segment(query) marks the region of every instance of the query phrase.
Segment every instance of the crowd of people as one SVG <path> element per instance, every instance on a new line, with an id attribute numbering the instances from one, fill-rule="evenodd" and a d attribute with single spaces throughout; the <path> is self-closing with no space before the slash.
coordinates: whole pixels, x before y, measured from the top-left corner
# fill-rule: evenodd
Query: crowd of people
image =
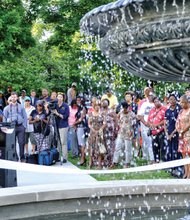
<path id="1" fill-rule="evenodd" d="M 49 97 L 49 89 L 42 89 L 41 97 L 37 98 L 35 90 L 32 90 L 29 96 L 24 89 L 19 97 L 9 86 L 5 95 L 0 90 L 0 119 L 4 122 L 14 122 L 16 135 L 19 146 L 19 151 L 18 160 L 25 162 L 28 152 L 28 144 L 30 139 L 32 147 L 32 153 L 44 151 L 55 145 L 60 153 L 62 162 L 66 163 L 68 159 L 68 151 L 70 150 L 73 158 L 79 158 L 79 166 L 87 165 L 87 160 L 89 168 L 96 167 L 97 169 L 108 168 L 112 169 L 119 165 L 126 168 L 131 167 L 134 157 L 141 157 L 146 160 L 149 164 L 175 160 L 188 157 L 190 156 L 190 107 L 189 103 L 190 89 L 188 88 L 185 94 L 180 97 L 178 97 L 176 92 L 171 92 L 164 102 L 154 93 L 153 88 L 149 87 L 144 88 L 144 98 L 137 100 L 133 91 L 126 91 L 120 103 L 109 87 L 101 97 L 91 97 L 90 104 L 77 91 L 77 83 L 72 83 L 66 94 L 61 92 L 52 91 Z M 190 165 L 185 165 L 183 171 L 183 178 L 190 178 Z M 179 171 L 179 167 L 173 167 L 171 170 L 172 173 Z"/>

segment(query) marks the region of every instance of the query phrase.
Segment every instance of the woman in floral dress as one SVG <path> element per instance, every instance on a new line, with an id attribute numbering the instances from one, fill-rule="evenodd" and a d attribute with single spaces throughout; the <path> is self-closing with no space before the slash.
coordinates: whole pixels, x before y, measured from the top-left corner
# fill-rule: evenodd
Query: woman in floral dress
<path id="1" fill-rule="evenodd" d="M 101 105 L 102 109 L 101 109 L 103 117 L 105 118 L 106 122 L 106 126 L 104 130 L 104 136 L 107 152 L 105 155 L 104 160 L 104 164 L 107 168 L 108 167 L 112 164 L 113 156 L 115 148 L 115 141 L 117 136 L 118 130 L 118 121 L 117 116 L 114 110 L 113 109 L 109 109 L 109 100 L 105 99 L 101 101 Z"/>
<path id="2" fill-rule="evenodd" d="M 106 152 L 101 151 L 100 146 L 105 146 L 105 143 L 103 135 L 103 131 L 106 125 L 106 124 L 105 120 L 100 111 L 100 101 L 97 101 L 94 107 L 94 111 L 89 115 L 88 123 L 90 130 L 89 136 L 88 138 L 89 156 L 89 166 L 91 169 L 92 165 L 98 166 L 98 168 L 102 168 L 102 164 L 104 156 Z"/>
<path id="3" fill-rule="evenodd" d="M 178 151 L 182 153 L 183 158 L 189 157 L 190 155 L 190 110 L 189 106 L 188 97 L 185 95 L 183 95 L 180 99 L 180 104 L 182 108 L 182 109 L 179 113 L 176 123 L 176 129 L 179 134 L 179 144 Z M 184 174 L 183 178 L 190 178 L 190 164 L 188 164 L 184 166 Z"/>

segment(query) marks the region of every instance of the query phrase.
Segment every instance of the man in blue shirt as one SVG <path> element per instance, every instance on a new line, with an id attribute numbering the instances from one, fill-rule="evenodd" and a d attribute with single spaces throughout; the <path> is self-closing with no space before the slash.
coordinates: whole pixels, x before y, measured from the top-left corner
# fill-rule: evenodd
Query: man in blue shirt
<path id="1" fill-rule="evenodd" d="M 69 107 L 67 103 L 65 103 L 65 95 L 63 92 L 62 94 L 58 94 L 57 98 L 58 102 L 56 106 L 56 109 L 52 112 L 57 116 L 56 118 L 57 126 L 59 130 L 60 139 L 62 147 L 62 153 L 63 161 L 61 162 L 66 163 L 67 161 L 68 154 L 67 145 L 67 136 L 68 130 L 69 124 L 68 126 L 69 111 Z"/>
<path id="2" fill-rule="evenodd" d="M 18 98 L 17 94 L 16 92 L 12 92 L 11 95 L 11 103 L 7 106 L 4 108 L 3 115 L 3 122 L 11 122 L 15 123 L 15 134 L 18 140 L 19 148 L 19 159 L 22 161 L 20 162 L 25 162 L 24 152 L 25 140 L 25 130 L 27 126 L 27 115 L 24 107 L 23 107 L 17 102 Z"/>

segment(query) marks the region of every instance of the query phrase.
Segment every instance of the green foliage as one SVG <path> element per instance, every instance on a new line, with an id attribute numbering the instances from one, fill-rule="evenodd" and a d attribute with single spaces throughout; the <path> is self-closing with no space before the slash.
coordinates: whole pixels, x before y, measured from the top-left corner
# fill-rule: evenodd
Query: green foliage
<path id="1" fill-rule="evenodd" d="M 79 23 L 81 18 L 88 12 L 94 8 L 107 3 L 112 2 L 109 0 L 99 0 L 93 1 L 81 0 L 77 2 L 73 0 L 57 0 L 55 1 L 49 1 L 49 2 L 46 7 L 42 9 L 41 16 L 42 20 L 46 23 L 48 24 L 52 23 L 54 26 L 54 34 L 48 43 L 50 45 L 55 45 L 59 46 L 62 50 L 69 49 L 70 45 L 72 41 L 73 36 L 77 30 L 78 32 L 79 30 Z"/>
<path id="2" fill-rule="evenodd" d="M 53 47 L 51 50 L 47 50 L 43 45 L 37 45 L 36 47 L 23 51 L 23 55 L 17 58 L 14 62 L 8 61 L 4 61 L 4 65 L 0 66 L 1 79 L 1 83 L 0 87 L 3 88 L 10 84 L 14 86 L 14 90 L 19 91 L 23 88 L 27 89 L 28 91 L 31 89 L 37 89 L 39 90 L 44 87 L 48 88 L 53 90 L 55 87 L 60 89 L 61 91 L 65 91 L 66 85 L 66 81 L 63 79 L 65 78 L 64 73 L 64 68 L 62 65 L 62 59 L 59 55 L 59 52 L 56 52 Z"/>
<path id="3" fill-rule="evenodd" d="M 2 0 L 0 6 L 0 59 L 0 63 L 2 63 L 2 61 L 7 59 L 11 60 L 13 59 L 21 53 L 22 49 L 23 48 L 27 48 L 30 46 L 34 45 L 34 41 L 31 35 L 31 23 L 27 21 L 26 17 L 25 16 L 25 10 L 22 4 L 22 1 L 18 0 Z"/>

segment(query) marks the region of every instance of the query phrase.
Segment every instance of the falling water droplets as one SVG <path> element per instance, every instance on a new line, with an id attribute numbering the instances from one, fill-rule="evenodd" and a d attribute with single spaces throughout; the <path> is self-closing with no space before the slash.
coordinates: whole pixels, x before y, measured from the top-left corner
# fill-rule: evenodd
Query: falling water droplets
<path id="1" fill-rule="evenodd" d="M 185 5 L 186 0 L 183 0 L 183 4 L 182 7 L 183 7 L 182 11 L 182 15 L 184 15 L 185 14 L 186 4 Z"/>
<path id="2" fill-rule="evenodd" d="M 159 12 L 158 1 L 157 0 L 153 0 L 154 7 L 156 8 L 156 12 L 158 13 Z"/>
<path id="3" fill-rule="evenodd" d="M 176 13 L 178 17 L 179 15 L 179 8 L 176 2 L 176 0 L 173 0 L 172 6 L 175 7 L 176 7 Z"/>

